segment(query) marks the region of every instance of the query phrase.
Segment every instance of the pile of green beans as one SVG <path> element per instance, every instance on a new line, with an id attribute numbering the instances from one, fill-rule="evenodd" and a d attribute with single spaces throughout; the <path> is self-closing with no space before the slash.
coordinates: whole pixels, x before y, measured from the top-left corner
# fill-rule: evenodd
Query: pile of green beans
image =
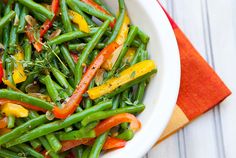
<path id="1" fill-rule="evenodd" d="M 64 119 L 56 119 L 54 115 L 55 106 L 61 108 L 65 108 L 66 103 L 75 92 L 88 67 L 96 60 L 99 53 L 110 44 L 118 41 L 117 38 L 125 38 L 121 51 L 110 70 L 106 70 L 101 66 L 103 73 L 101 83 L 97 82 L 97 73 L 92 80 L 88 82 L 88 89 L 91 89 L 105 82 L 109 79 L 117 76 L 122 71 L 139 62 L 150 59 L 146 48 L 150 39 L 148 35 L 137 26 L 129 23 L 127 35 L 121 35 L 121 29 L 127 12 L 124 0 L 117 0 L 119 4 L 119 14 L 112 13 L 106 5 L 100 0 L 94 0 L 94 3 L 100 6 L 100 9 L 85 1 L 75 0 L 9 0 L 0 2 L 0 51 L 4 74 L 5 75 L 1 77 L 8 81 L 0 84 L 0 104 L 6 104 L 7 103 L 20 105 L 28 111 L 28 116 L 22 118 L 13 113 L 7 114 L 2 112 L 0 107 L 0 119 L 6 116 L 7 120 L 6 129 L 0 129 L 9 131 L 9 132 L 0 135 L 0 157 L 9 157 L 13 158 L 24 157 L 30 157 L 41 158 L 45 157 L 44 153 L 53 158 L 62 158 L 67 157 L 72 153 L 78 158 L 98 158 L 108 137 L 114 137 L 121 140 L 130 141 L 135 135 L 128 123 L 125 122 L 99 135 L 96 132 L 96 127 L 105 120 L 113 116 L 120 114 L 128 113 L 136 116 L 144 110 L 145 106 L 142 101 L 144 96 L 146 87 L 151 77 L 158 70 L 153 70 L 146 74 L 126 84 L 122 85 L 111 92 L 95 100 L 91 99 L 86 92 L 83 95 L 82 99 L 75 112 Z M 87 24 L 90 32 L 83 32 L 80 25 L 74 22 L 70 10 L 74 11 L 82 16 Z M 63 151 L 64 146 L 66 141 L 79 141 L 85 139 L 89 139 L 93 140 L 93 144 L 82 144 L 72 148 L 67 151 Z M 135 52 L 130 61 L 123 62 L 130 48 L 134 49 Z M 53 9 L 47 9 L 52 2 L 56 6 L 58 1 L 58 14 L 54 14 Z M 45 34 L 41 36 L 42 27 L 46 23 L 51 22 L 48 26 L 49 28 Z M 37 45 L 42 47 L 39 52 L 35 49 Z M 61 33 L 54 36 L 52 36 L 58 29 Z"/>

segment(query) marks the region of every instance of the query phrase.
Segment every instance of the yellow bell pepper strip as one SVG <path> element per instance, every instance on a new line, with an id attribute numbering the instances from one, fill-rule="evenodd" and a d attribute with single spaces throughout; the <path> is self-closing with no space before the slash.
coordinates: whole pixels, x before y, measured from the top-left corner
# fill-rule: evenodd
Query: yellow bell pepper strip
<path id="1" fill-rule="evenodd" d="M 110 56 L 103 64 L 102 67 L 103 68 L 108 71 L 110 71 L 118 58 L 123 47 L 123 45 L 120 45 Z"/>
<path id="2" fill-rule="evenodd" d="M 1 112 L 5 114 L 6 116 L 13 115 L 16 117 L 27 117 L 29 112 L 29 111 L 20 105 L 11 103 L 7 103 L 1 106 Z"/>
<path id="3" fill-rule="evenodd" d="M 136 48 L 132 48 L 134 47 L 130 48 L 129 48 L 127 52 L 122 61 L 122 64 L 129 63 L 131 62 L 134 57 L 136 50 Z"/>
<path id="4" fill-rule="evenodd" d="M 20 62 L 20 61 L 24 60 L 24 55 L 22 51 L 19 51 L 18 53 L 14 55 L 15 58 L 17 62 L 15 67 L 13 71 L 13 79 L 15 84 L 17 84 L 25 81 L 27 78 L 26 74 L 25 74 L 23 66 Z"/>
<path id="5" fill-rule="evenodd" d="M 122 24 L 121 28 L 115 41 L 120 45 L 124 44 L 124 43 L 127 38 L 129 30 L 130 20 L 130 19 L 126 11 L 125 15 L 124 20 Z"/>
<path id="6" fill-rule="evenodd" d="M 68 10 L 68 13 L 72 21 L 73 22 L 78 25 L 81 31 L 87 33 L 91 32 L 90 31 L 88 23 L 86 21 L 83 16 L 82 16 L 78 13 L 74 11 L 70 10 Z"/>
<path id="7" fill-rule="evenodd" d="M 118 34 L 116 40 L 115 38 L 116 43 L 117 43 L 121 46 L 116 50 L 118 51 L 116 51 L 106 60 L 102 66 L 102 68 L 106 69 L 107 70 L 111 70 L 117 59 L 120 54 L 122 48 L 124 43 L 127 38 L 129 30 L 130 20 L 128 15 L 126 11 L 125 15 L 124 20 L 122 24 L 121 28 Z"/>
<path id="8" fill-rule="evenodd" d="M 154 61 L 150 60 L 145 60 L 143 61 L 138 63 L 128 68 L 120 73 L 118 77 L 114 77 L 106 81 L 103 85 L 96 87 L 93 88 L 87 91 L 88 94 L 91 99 L 96 99 L 106 94 L 110 93 L 117 88 L 138 78 L 156 69 L 156 65 L 155 65 Z"/>

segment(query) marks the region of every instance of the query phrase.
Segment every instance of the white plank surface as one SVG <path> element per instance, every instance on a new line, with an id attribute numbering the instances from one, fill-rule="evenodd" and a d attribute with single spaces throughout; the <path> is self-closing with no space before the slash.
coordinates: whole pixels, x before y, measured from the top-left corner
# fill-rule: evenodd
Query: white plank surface
<path id="1" fill-rule="evenodd" d="M 162 0 L 160 1 L 167 10 L 193 43 L 193 44 L 201 54 L 222 78 L 232 91 L 232 92 L 236 92 L 236 71 L 233 69 L 236 68 L 236 18 L 233 17 L 236 15 L 236 0 Z M 205 114 L 193 122 L 178 133 L 170 137 L 159 145 L 154 147 L 147 155 L 148 158 L 236 158 L 236 149 L 235 151 L 236 143 L 236 128 L 235 124 L 236 120 L 236 108 L 234 104 L 236 103 L 236 95 L 233 94 L 219 106 Z"/>

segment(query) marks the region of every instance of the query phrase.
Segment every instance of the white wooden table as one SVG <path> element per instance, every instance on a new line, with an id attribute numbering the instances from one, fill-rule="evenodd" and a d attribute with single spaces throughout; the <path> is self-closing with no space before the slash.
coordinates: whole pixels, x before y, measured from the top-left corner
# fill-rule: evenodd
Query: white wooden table
<path id="1" fill-rule="evenodd" d="M 193 44 L 202 55 L 222 78 L 232 91 L 236 93 L 236 18 L 236 0 L 159 0 L 182 29 L 193 43 Z M 148 158 L 236 158 L 236 95 L 233 94 L 219 106 L 205 114 L 193 122 L 178 133 L 172 136 L 151 150 L 146 156 Z"/>

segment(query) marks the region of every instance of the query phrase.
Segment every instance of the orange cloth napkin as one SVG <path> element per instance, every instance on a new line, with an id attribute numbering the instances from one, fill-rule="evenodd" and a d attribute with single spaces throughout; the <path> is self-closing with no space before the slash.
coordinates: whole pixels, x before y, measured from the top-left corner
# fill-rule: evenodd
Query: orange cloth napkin
<path id="1" fill-rule="evenodd" d="M 166 129 L 158 141 L 159 142 L 180 129 L 199 116 L 204 113 L 218 104 L 231 94 L 231 92 L 226 86 L 216 73 L 208 64 L 193 46 L 181 30 L 169 15 L 164 8 L 163 8 L 172 26 L 173 30 L 175 34 L 179 49 L 180 54 L 181 66 L 181 80 L 179 94 L 176 106 L 174 112 L 170 121 Z"/>

